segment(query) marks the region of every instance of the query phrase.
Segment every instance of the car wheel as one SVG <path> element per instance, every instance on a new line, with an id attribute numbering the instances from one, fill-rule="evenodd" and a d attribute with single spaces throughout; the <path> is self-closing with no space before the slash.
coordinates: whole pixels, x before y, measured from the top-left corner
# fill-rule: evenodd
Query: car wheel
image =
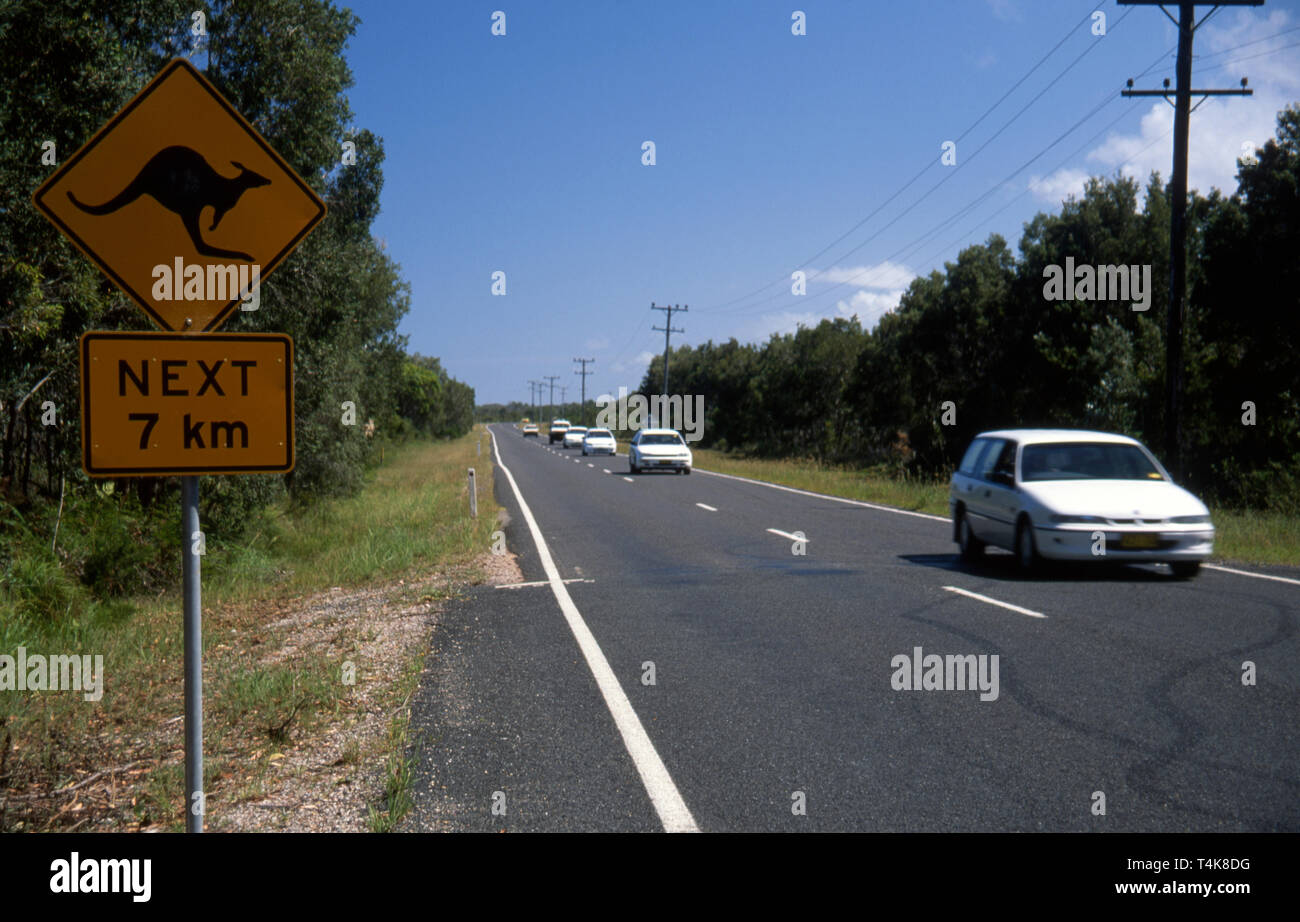
<path id="1" fill-rule="evenodd" d="M 634 475 L 639 474 L 640 472 L 630 454 L 629 456 L 629 472 Z"/>
<path id="2" fill-rule="evenodd" d="M 961 559 L 967 562 L 975 562 L 981 558 L 985 549 L 985 544 L 974 536 L 964 509 L 959 515 L 957 527 Z"/>
<path id="3" fill-rule="evenodd" d="M 1022 517 L 1017 526 L 1015 545 L 1016 556 L 1020 570 L 1024 573 L 1032 572 L 1039 560 L 1036 549 L 1032 526 L 1029 519 Z"/>
<path id="4" fill-rule="evenodd" d="M 690 475 L 691 473 L 691 468 L 689 467 L 685 467 L 682 472 L 686 475 Z"/>
<path id="5" fill-rule="evenodd" d="M 1175 562 L 1170 564 L 1171 569 L 1174 577 L 1180 579 L 1189 579 L 1193 578 L 1199 573 L 1200 565 L 1199 561 L 1191 562 Z"/>

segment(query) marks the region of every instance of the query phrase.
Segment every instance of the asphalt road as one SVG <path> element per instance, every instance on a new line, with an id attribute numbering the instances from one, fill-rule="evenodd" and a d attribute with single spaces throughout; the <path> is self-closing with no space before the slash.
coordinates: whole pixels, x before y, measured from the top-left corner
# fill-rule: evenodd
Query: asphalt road
<path id="1" fill-rule="evenodd" d="M 510 481 L 498 468 L 497 499 L 511 514 L 505 537 L 531 586 L 477 589 L 444 614 L 415 703 L 413 725 L 422 741 L 409 828 L 469 830 L 940 831 L 1300 831 L 1300 573 L 1259 569 L 1282 580 L 1205 569 L 1194 581 L 1174 581 L 1162 567 L 1057 568 L 1028 579 L 1017 575 L 1010 556 L 993 551 L 978 567 L 960 564 L 947 522 L 705 473 L 628 476 L 626 457 L 582 458 L 497 425 L 498 461 L 510 471 L 555 564 L 553 581 Z M 895 658 L 931 654 L 985 657 L 987 679 L 997 658 L 997 690 L 895 690 Z M 1255 685 L 1242 684 L 1246 661 L 1254 663 Z M 790 534 L 808 538 L 799 555 Z"/>

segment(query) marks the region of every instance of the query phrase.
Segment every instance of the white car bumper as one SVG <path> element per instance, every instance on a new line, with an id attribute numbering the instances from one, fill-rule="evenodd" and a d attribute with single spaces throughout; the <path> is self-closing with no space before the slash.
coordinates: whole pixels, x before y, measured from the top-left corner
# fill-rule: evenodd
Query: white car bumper
<path id="1" fill-rule="evenodd" d="M 637 466 L 644 470 L 671 470 L 686 469 L 691 467 L 691 459 L 678 457 L 656 457 L 643 455 L 638 458 Z"/>
<path id="2" fill-rule="evenodd" d="M 1215 531 L 1212 526 L 1200 525 L 1188 527 L 1118 528 L 1112 525 L 1067 527 L 1035 526 L 1035 544 L 1040 557 L 1058 560 L 1083 560 L 1121 562 L 1194 562 L 1207 560 L 1212 554 Z M 1099 541 L 1098 534 L 1105 538 Z"/>

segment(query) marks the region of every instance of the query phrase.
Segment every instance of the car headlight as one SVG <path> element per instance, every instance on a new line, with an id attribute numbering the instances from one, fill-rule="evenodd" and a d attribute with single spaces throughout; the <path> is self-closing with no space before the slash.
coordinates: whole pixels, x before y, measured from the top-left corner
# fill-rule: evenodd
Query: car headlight
<path id="1" fill-rule="evenodd" d="M 1099 516 L 1081 515 L 1068 515 L 1054 514 L 1049 517 L 1051 522 L 1059 524 L 1105 524 L 1105 519 Z"/>
<path id="2" fill-rule="evenodd" d="M 1207 513 L 1206 515 L 1198 515 L 1176 516 L 1171 518 L 1170 522 L 1174 524 L 1210 524 L 1210 517 Z"/>

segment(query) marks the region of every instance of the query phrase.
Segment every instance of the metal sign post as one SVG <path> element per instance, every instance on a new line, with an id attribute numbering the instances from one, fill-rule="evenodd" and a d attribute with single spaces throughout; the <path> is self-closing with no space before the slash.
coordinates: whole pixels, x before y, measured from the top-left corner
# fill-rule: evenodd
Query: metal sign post
<path id="1" fill-rule="evenodd" d="M 183 558 L 184 708 L 186 832 L 203 832 L 205 807 L 203 788 L 203 750 L 201 591 L 199 543 L 202 539 L 199 521 L 199 479 L 197 475 L 182 477 L 181 513 Z"/>
<path id="2" fill-rule="evenodd" d="M 187 832 L 204 831 L 200 558 L 204 551 L 198 507 L 200 474 L 285 473 L 294 469 L 293 342 L 284 334 L 219 334 L 215 332 L 236 310 L 258 311 L 261 285 L 326 214 L 326 204 L 189 62 L 176 58 L 39 187 L 32 203 L 167 333 L 86 332 L 80 341 L 82 466 L 90 477 L 180 476 L 182 486 L 185 803 Z"/>

